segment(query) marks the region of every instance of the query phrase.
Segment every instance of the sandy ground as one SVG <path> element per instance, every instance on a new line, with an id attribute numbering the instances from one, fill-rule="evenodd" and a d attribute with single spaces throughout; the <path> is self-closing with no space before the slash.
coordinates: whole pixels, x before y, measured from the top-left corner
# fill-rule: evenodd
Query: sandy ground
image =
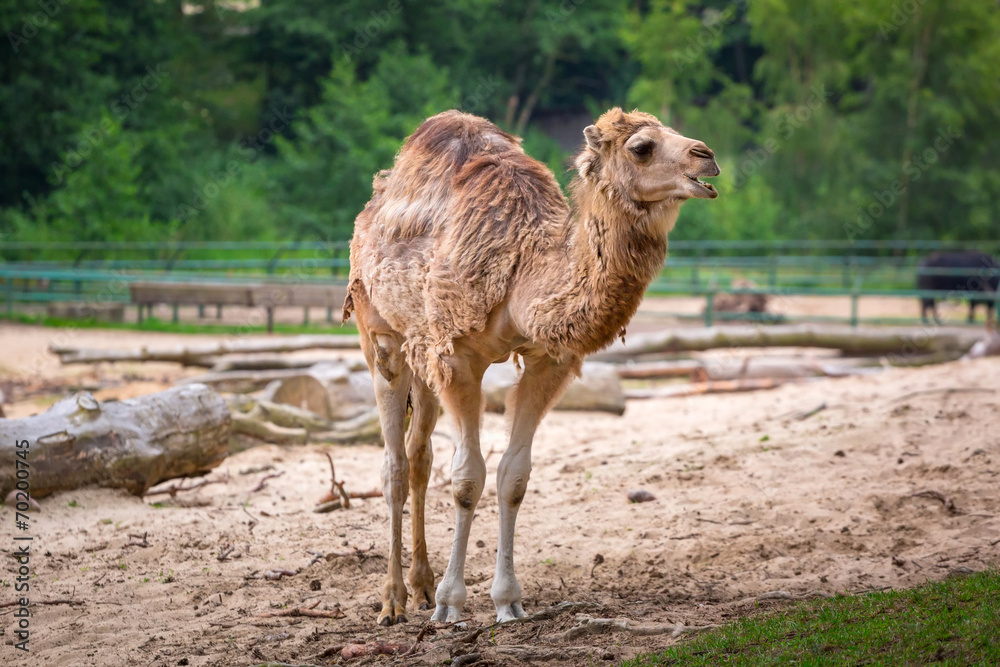
<path id="1" fill-rule="evenodd" d="M 630 402 L 624 417 L 559 412 L 547 416 L 536 437 L 532 478 L 518 524 L 515 559 L 528 613 L 565 600 L 594 605 L 576 612 L 645 624 L 709 625 L 785 602 L 753 599 L 774 590 L 800 597 L 909 586 L 999 562 L 1000 547 L 1000 358 L 783 386 L 773 391 Z M 330 665 L 330 651 L 343 644 L 385 641 L 411 644 L 431 613 L 411 609 L 408 624 L 383 630 L 374 624 L 386 567 L 388 510 L 380 499 L 356 501 L 350 510 L 317 515 L 310 509 L 329 487 L 328 450 L 351 491 L 377 488 L 382 454 L 377 447 L 263 447 L 232 455 L 211 477 L 229 473 L 231 481 L 170 498 L 139 499 L 116 491 L 88 489 L 45 497 L 33 519 L 32 599 L 79 602 L 33 607 L 30 656 L 14 651 L 12 608 L 0 608 L 0 663 L 24 665 L 248 665 L 274 661 Z M 44 350 L 51 342 L 103 347 L 189 342 L 209 337 L 94 331 L 66 332 L 0 324 L 0 376 L 15 405 L 4 406 L 10 417 L 34 414 L 73 387 L 102 387 L 99 396 L 123 398 L 160 389 L 183 373 L 171 364 L 60 368 Z M 621 631 L 566 640 L 558 636 L 578 622 L 571 611 L 548 621 L 497 628 L 465 644 L 449 629 L 430 635 L 406 664 L 437 664 L 458 652 L 479 652 L 489 663 L 572 665 L 623 658 L 681 641 L 668 634 L 640 636 Z M 490 474 L 473 531 L 467 567 L 470 627 L 489 625 L 498 513 L 494 476 L 506 433 L 502 417 L 486 415 L 483 438 Z M 435 471 L 428 496 L 428 541 L 432 567 L 439 576 L 445 567 L 454 521 L 447 473 L 452 451 L 447 419 L 434 437 Z M 14 598 L 13 511 L 0 510 L 0 546 L 4 551 L 0 604 Z M 273 617 L 284 608 L 312 607 L 343 612 L 341 619 Z M 278 582 L 255 578 L 274 567 L 302 571 Z M 629 504 L 629 489 L 645 489 L 656 497 L 651 503 Z M 788 416 L 824 403 L 828 408 L 801 422 Z M 348 554 L 310 565 L 310 551 Z M 954 512 L 936 498 L 913 494 L 934 490 L 954 502 Z M 264 475 L 284 473 L 254 492 Z M 127 546 L 144 533 L 149 547 Z M 216 556 L 230 544 L 234 550 L 225 562 Z"/>

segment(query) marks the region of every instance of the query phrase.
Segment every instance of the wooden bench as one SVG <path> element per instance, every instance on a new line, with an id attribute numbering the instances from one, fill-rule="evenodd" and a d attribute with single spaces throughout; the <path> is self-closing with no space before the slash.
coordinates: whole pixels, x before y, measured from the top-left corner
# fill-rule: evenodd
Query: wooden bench
<path id="1" fill-rule="evenodd" d="M 144 306 L 148 315 L 155 304 L 169 304 L 173 306 L 173 321 L 178 322 L 178 309 L 180 305 L 198 305 L 199 317 L 204 317 L 204 305 L 215 305 L 217 309 L 217 318 L 221 318 L 223 305 L 229 305 L 262 308 L 267 312 L 267 332 L 273 331 L 274 321 L 274 308 L 281 306 L 296 306 L 304 308 L 304 325 L 309 323 L 309 308 L 314 307 L 325 307 L 327 311 L 327 321 L 332 321 L 333 310 L 342 307 L 346 294 L 346 286 L 340 285 L 266 283 L 240 284 L 213 283 L 136 282 L 130 284 L 131 301 L 138 306 L 139 322 L 143 321 Z"/>

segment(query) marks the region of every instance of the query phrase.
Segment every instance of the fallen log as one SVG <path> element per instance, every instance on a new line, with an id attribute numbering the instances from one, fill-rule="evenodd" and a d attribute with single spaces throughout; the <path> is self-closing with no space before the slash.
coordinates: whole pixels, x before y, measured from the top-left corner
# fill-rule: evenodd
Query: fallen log
<path id="1" fill-rule="evenodd" d="M 613 365 L 587 362 L 583 366 L 581 376 L 573 380 L 552 409 L 561 410 L 590 411 L 601 411 L 621 415 L 625 410 L 625 399 L 617 369 Z M 504 412 L 506 399 L 509 392 L 517 383 L 521 374 L 510 364 L 493 364 L 488 369 L 483 378 L 482 386 L 487 410 L 494 412 Z"/>
<path id="2" fill-rule="evenodd" d="M 212 357 L 205 358 L 206 363 L 210 362 L 212 372 L 235 371 L 249 371 L 291 369 L 305 369 L 319 364 L 330 363 L 330 359 L 290 357 L 286 355 L 232 355 L 234 356 Z M 347 360 L 339 359 L 335 363 L 343 363 L 352 371 L 366 371 L 367 367 L 363 359 Z"/>
<path id="3" fill-rule="evenodd" d="M 375 403 L 374 387 L 371 374 L 366 368 L 357 372 L 344 363 L 322 363 L 268 385 L 264 394 L 265 398 L 273 402 L 299 407 L 331 420 L 351 419 L 368 411 Z"/>
<path id="4" fill-rule="evenodd" d="M 147 362 L 151 361 L 180 363 L 186 365 L 212 365 L 215 361 L 208 358 L 237 353 L 276 353 L 310 349 L 360 349 L 358 335 L 330 335 L 306 335 L 277 338 L 253 339 L 229 339 L 213 343 L 165 348 L 142 348 L 130 350 L 74 348 L 70 347 L 50 346 L 50 352 L 59 356 L 62 364 L 127 361 L 136 362 Z"/>
<path id="5" fill-rule="evenodd" d="M 59 401 L 44 413 L 30 417 L 0 421 L 0 496 L 15 487 L 19 449 L 15 443 L 28 442 L 27 462 L 30 466 L 30 494 L 37 498 L 59 491 L 93 485 L 110 488 L 121 488 L 140 496 L 152 486 L 167 479 L 204 474 L 222 462 L 227 455 L 231 423 L 230 411 L 221 397 L 206 385 L 190 385 L 132 399 L 100 403 L 89 393 L 83 392 Z"/>
<path id="6" fill-rule="evenodd" d="M 854 328 L 843 326 L 807 325 L 752 325 L 681 329 L 629 335 L 625 344 L 617 340 L 606 350 L 591 356 L 594 361 L 623 362 L 643 355 L 701 351 L 724 348 L 799 347 L 815 347 L 841 350 L 845 354 L 858 356 L 879 355 L 897 355 L 908 356 L 946 352 L 959 356 L 969 350 L 979 337 L 977 333 L 951 329 L 934 333 L 918 328 Z"/>

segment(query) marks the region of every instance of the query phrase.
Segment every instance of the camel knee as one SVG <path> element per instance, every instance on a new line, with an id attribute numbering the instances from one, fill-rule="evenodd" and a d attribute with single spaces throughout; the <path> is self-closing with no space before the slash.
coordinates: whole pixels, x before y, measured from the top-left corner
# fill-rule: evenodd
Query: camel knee
<path id="1" fill-rule="evenodd" d="M 517 508 L 523 500 L 526 493 L 528 480 L 527 476 L 519 475 L 509 480 L 508 480 L 500 490 L 500 502 L 504 503 L 513 508 Z"/>
<path id="2" fill-rule="evenodd" d="M 394 336 L 382 334 L 375 334 L 373 344 L 376 368 L 381 376 L 390 384 L 400 375 L 403 363 L 402 355 L 399 342 Z"/>
<path id="3" fill-rule="evenodd" d="M 477 504 L 481 496 L 484 486 L 483 482 L 476 480 L 466 479 L 453 481 L 453 494 L 456 505 L 466 510 L 473 510 Z"/>

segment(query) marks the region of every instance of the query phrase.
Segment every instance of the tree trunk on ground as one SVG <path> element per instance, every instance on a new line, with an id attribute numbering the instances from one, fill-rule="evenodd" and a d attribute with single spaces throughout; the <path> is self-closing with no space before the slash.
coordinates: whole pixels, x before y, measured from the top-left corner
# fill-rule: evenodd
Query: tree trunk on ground
<path id="1" fill-rule="evenodd" d="M 610 412 L 619 415 L 623 414 L 625 409 L 625 399 L 616 368 L 609 364 L 585 362 L 583 366 L 581 378 L 574 378 L 553 408 L 557 410 L 596 411 Z M 519 374 L 510 363 L 491 365 L 484 376 L 482 386 L 487 410 L 495 412 L 504 412 L 507 395 L 519 379 Z"/>
<path id="2" fill-rule="evenodd" d="M 878 357 L 801 359 L 764 356 L 752 356 L 695 360 L 688 359 L 671 361 L 633 362 L 617 365 L 616 369 L 622 379 L 635 380 L 654 380 L 676 378 L 689 378 L 693 381 L 738 379 L 743 378 L 780 378 L 835 377 L 874 373 L 889 367 L 930 365 L 952 361 L 957 358 L 957 353 L 937 353 L 890 360 Z"/>
<path id="3" fill-rule="evenodd" d="M 782 325 L 768 326 L 750 325 L 734 327 L 714 327 L 694 329 L 680 329 L 631 335 L 627 337 L 627 345 L 617 341 L 607 349 L 589 357 L 596 361 L 626 361 L 642 355 L 700 351 L 725 348 L 808 347 L 838 349 L 849 355 L 898 355 L 903 357 L 953 351 L 957 356 L 967 351 L 980 336 L 975 332 L 947 331 L 932 333 L 920 328 L 881 328 L 875 329 L 809 325 Z"/>
<path id="4" fill-rule="evenodd" d="M 38 416 L 0 421 L 0 498 L 15 487 L 16 475 L 17 441 L 27 441 L 31 497 L 42 497 L 58 491 L 93 485 L 110 488 L 123 488 L 138 496 L 157 483 L 171 478 L 200 475 L 219 465 L 227 456 L 231 424 L 230 411 L 221 397 L 206 385 L 188 385 L 133 399 L 100 403 L 89 393 L 80 393 L 62 400 Z"/>
<path id="5" fill-rule="evenodd" d="M 244 356 L 227 356 L 215 358 L 209 357 L 204 358 L 206 362 L 212 362 L 210 367 L 213 372 L 293 369 L 305 369 L 323 363 L 330 363 L 331 359 L 305 358 L 290 357 L 282 355 L 269 356 L 265 355 Z M 351 371 L 366 371 L 367 367 L 363 359 L 343 361 Z"/>
<path id="6" fill-rule="evenodd" d="M 49 351 L 59 356 L 61 363 L 90 363 L 124 361 L 142 362 L 149 361 L 172 362 L 190 365 L 211 367 L 215 362 L 214 358 L 222 355 L 242 353 L 276 353 L 310 349 L 360 349 L 358 335 L 303 335 L 278 338 L 238 340 L 226 340 L 216 343 L 156 349 L 141 348 L 133 350 L 106 350 L 84 349 L 52 346 Z"/>

